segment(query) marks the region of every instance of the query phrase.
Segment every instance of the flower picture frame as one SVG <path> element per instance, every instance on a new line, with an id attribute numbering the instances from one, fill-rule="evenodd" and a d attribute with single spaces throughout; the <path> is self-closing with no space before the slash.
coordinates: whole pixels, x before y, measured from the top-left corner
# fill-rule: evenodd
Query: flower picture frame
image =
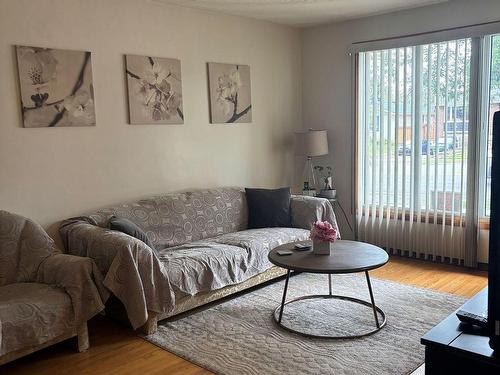
<path id="1" fill-rule="evenodd" d="M 96 125 L 91 56 L 91 52 L 17 45 L 16 50 L 19 82 L 21 98 L 21 108 L 23 119 L 23 124 L 25 128 L 44 127 L 91 126 Z"/>
<path id="2" fill-rule="evenodd" d="M 125 55 L 128 94 L 129 114 L 129 120 L 130 124 L 184 124 L 184 119 L 182 93 L 181 62 L 177 59 L 146 56 L 130 55 Z"/>
<path id="3" fill-rule="evenodd" d="M 210 104 L 210 119 L 211 123 L 252 123 L 252 109 L 251 92 L 250 69 L 249 65 L 216 63 L 208 63 L 209 92 Z"/>

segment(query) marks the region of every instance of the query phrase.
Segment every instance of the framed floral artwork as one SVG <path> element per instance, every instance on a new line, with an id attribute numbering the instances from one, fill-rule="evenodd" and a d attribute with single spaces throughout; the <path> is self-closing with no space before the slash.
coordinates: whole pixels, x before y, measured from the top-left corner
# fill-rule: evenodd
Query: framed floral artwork
<path id="1" fill-rule="evenodd" d="M 24 46 L 16 46 L 16 50 L 21 98 L 21 106 L 24 128 L 40 127 L 92 126 L 96 124 L 94 103 L 91 52 Z"/>
<path id="2" fill-rule="evenodd" d="M 128 92 L 129 114 L 129 120 L 131 124 L 184 124 L 184 118 L 182 100 L 182 91 L 181 68 L 180 60 L 175 59 L 132 55 L 126 55 L 125 57 Z"/>
<path id="3" fill-rule="evenodd" d="M 245 65 L 214 63 L 208 63 L 209 90 L 211 123 L 252 123 L 251 85 L 250 78 L 250 67 Z"/>

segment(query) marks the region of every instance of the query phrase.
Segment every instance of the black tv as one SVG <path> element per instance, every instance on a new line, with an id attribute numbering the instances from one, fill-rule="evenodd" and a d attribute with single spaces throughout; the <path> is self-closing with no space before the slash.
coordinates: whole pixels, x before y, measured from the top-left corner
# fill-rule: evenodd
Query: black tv
<path id="1" fill-rule="evenodd" d="M 489 255 L 488 278 L 488 323 L 489 345 L 494 350 L 500 351 L 500 110 L 494 114 L 493 123 L 492 153 L 491 176 L 491 195 L 490 218 Z"/>

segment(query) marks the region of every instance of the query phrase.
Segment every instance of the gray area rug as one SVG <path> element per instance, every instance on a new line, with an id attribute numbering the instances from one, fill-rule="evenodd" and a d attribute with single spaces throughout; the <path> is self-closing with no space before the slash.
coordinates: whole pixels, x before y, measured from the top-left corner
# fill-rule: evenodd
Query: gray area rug
<path id="1" fill-rule="evenodd" d="M 387 325 L 380 331 L 364 338 L 349 340 L 330 340 L 306 338 L 286 331 L 278 327 L 272 319 L 272 312 L 280 304 L 284 280 L 176 320 L 166 320 L 160 323 L 157 333 L 143 338 L 156 345 L 218 374 L 234 375 L 259 374 L 267 375 L 304 374 L 408 374 L 424 362 L 424 348 L 420 343 L 420 337 L 433 326 L 465 302 L 465 298 L 372 278 L 372 284 L 376 304 L 387 314 Z M 367 307 L 340 300 L 314 300 L 290 305 L 285 307 L 282 323 L 311 332 L 357 333 L 371 329 L 375 324 L 372 310 Z M 328 294 L 327 275 L 302 274 L 290 279 L 288 299 L 308 294 Z M 333 293 L 370 300 L 364 275 L 333 275 Z"/>

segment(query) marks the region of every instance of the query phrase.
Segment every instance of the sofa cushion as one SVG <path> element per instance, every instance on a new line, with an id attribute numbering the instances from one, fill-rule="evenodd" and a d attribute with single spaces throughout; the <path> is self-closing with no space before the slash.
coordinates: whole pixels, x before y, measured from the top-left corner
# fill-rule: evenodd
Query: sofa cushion
<path id="1" fill-rule="evenodd" d="M 0 287 L 0 330 L 1 334 L 0 355 L 31 346 L 41 344 L 67 332 L 72 326 L 74 317 L 70 296 L 61 288 L 45 284 L 33 283 L 15 283 Z"/>
<path id="2" fill-rule="evenodd" d="M 255 189 L 245 188 L 248 207 L 248 228 L 285 227 L 291 227 L 290 203 L 291 197 L 290 187 L 285 188 L 275 189 Z"/>
<path id="3" fill-rule="evenodd" d="M 177 298 L 218 289 L 240 282 L 246 279 L 245 275 L 248 271 L 253 259 L 249 259 L 246 249 L 230 245 L 224 245 L 204 240 L 182 245 L 166 250 L 160 252 L 160 260 L 164 265 L 171 285 Z"/>
<path id="4" fill-rule="evenodd" d="M 265 255 L 265 259 L 267 260 L 267 256 L 270 250 L 282 244 L 298 241 L 307 240 L 309 237 L 310 231 L 305 229 L 295 228 L 261 228 L 257 229 L 251 229 L 227 234 L 211 239 L 211 241 L 222 244 L 232 245 L 244 248 L 248 251 L 255 251 Z"/>
<path id="5" fill-rule="evenodd" d="M 268 254 L 271 249 L 284 243 L 308 239 L 309 235 L 309 230 L 293 228 L 266 228 L 246 230 L 227 234 L 205 240 L 182 245 L 160 251 L 160 259 L 163 263 L 171 284 L 175 289 L 176 297 L 182 297 L 186 295 L 194 295 L 201 292 L 211 291 L 242 282 L 270 268 L 272 264 L 268 261 Z"/>
<path id="6" fill-rule="evenodd" d="M 111 230 L 116 230 L 129 235 L 140 240 L 150 247 L 156 252 L 155 248 L 149 239 L 146 233 L 138 226 L 131 221 L 125 218 L 121 218 L 114 216 L 112 216 L 109 221 L 109 226 Z"/>

